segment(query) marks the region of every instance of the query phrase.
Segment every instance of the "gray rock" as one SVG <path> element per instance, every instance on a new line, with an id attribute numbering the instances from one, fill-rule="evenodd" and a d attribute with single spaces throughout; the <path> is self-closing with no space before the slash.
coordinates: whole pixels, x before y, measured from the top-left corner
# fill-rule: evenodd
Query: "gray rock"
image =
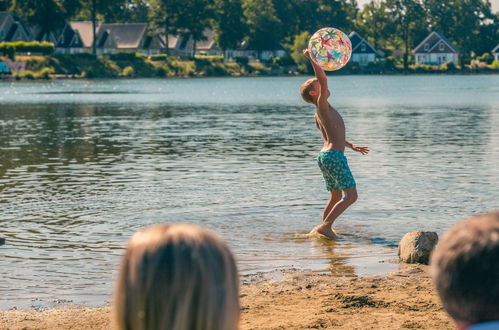
<path id="1" fill-rule="evenodd" d="M 438 241 L 438 237 L 437 233 L 429 231 L 418 231 L 414 232 L 410 232 L 404 235 L 399 244 L 398 253 L 400 261 L 408 263 L 415 263 L 428 264 L 431 253 Z"/>

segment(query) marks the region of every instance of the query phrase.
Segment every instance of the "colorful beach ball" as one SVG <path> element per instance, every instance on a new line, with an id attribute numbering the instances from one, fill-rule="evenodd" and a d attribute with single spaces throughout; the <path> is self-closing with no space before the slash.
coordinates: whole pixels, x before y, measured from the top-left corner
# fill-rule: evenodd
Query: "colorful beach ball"
<path id="1" fill-rule="evenodd" d="M 319 30 L 313 34 L 309 41 L 308 48 L 310 51 L 312 58 L 327 71 L 332 71 L 340 69 L 347 64 L 351 56 L 352 50 L 351 42 L 347 35 L 338 29 L 327 27 Z"/>

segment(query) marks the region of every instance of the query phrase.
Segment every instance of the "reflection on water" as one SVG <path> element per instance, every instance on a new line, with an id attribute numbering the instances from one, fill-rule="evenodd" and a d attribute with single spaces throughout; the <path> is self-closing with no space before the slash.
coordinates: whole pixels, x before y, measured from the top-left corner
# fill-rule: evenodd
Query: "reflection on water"
<path id="1" fill-rule="evenodd" d="M 345 237 L 337 242 L 299 238 L 321 219 L 322 208 L 327 198 L 315 157 L 321 145 L 320 134 L 315 131 L 311 107 L 302 103 L 296 91 L 303 78 L 83 81 L 0 84 L 0 237 L 7 237 L 7 244 L 0 247 L 0 307 L 46 305 L 55 299 L 97 306 L 108 300 L 120 255 L 128 237 L 136 230 L 158 222 L 186 222 L 199 224 L 215 230 L 225 237 L 236 253 L 240 269 L 245 274 L 291 268 L 306 269 L 345 275 L 381 273 L 396 270 L 394 246 L 405 232 L 413 230 L 434 230 L 440 233 L 456 221 L 469 215 L 498 207 L 499 113 L 497 94 L 498 78 L 494 76 L 466 77 L 433 77 L 337 77 L 332 80 L 334 103 L 345 118 L 350 142 L 369 145 L 372 151 L 368 156 L 346 153 L 359 188 L 359 201 L 337 221 L 337 228 Z"/>

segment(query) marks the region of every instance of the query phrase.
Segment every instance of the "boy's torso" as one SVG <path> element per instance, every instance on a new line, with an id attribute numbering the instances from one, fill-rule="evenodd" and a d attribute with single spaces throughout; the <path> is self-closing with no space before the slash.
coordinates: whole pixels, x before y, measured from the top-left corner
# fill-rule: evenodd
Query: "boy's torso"
<path id="1" fill-rule="evenodd" d="M 337 150 L 344 151 L 345 147 L 345 127 L 344 122 L 341 116 L 332 106 L 328 104 L 329 108 L 326 118 L 322 118 L 316 111 L 315 117 L 318 127 L 322 134 L 324 141 L 322 151 L 329 150 Z"/>

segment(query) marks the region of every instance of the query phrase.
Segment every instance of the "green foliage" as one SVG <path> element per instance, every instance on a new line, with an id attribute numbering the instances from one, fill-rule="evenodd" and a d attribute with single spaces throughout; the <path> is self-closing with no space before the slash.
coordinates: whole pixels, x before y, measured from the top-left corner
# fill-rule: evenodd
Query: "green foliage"
<path id="1" fill-rule="evenodd" d="M 53 55 L 55 50 L 54 44 L 47 42 L 39 42 L 35 41 L 31 42 L 18 41 L 16 42 L 4 42 L 0 43 L 0 49 L 5 53 L 4 49 L 9 48 L 14 48 L 14 53 L 27 53 L 49 55 Z M 12 52 L 12 49 L 7 51 Z"/>
<path id="2" fill-rule="evenodd" d="M 499 60 L 494 60 L 490 66 L 489 67 L 490 69 L 495 70 L 499 70 Z"/>
<path id="3" fill-rule="evenodd" d="M 247 57 L 235 57 L 235 62 L 241 66 L 242 67 L 248 67 L 249 63 L 249 58 Z"/>
<path id="4" fill-rule="evenodd" d="M 168 55 L 166 54 L 159 54 L 155 55 L 151 55 L 150 57 L 151 61 L 167 61 L 168 59 Z"/>
<path id="5" fill-rule="evenodd" d="M 0 49 L 1 47 L 2 49 L 3 55 L 4 56 L 8 57 L 10 60 L 15 61 L 15 57 L 16 49 L 14 45 L 8 44 L 4 47 L 0 44 Z"/>
<path id="6" fill-rule="evenodd" d="M 272 65 L 280 67 L 285 67 L 294 65 L 295 63 L 291 56 L 285 56 L 283 57 L 276 57 L 272 59 Z"/>
<path id="7" fill-rule="evenodd" d="M 259 51 L 271 49 L 276 49 L 282 36 L 282 30 L 283 24 L 276 15 L 276 12 L 272 0 L 242 0 L 243 14 L 245 18 L 245 22 L 248 28 L 248 37 L 251 47 L 255 50 Z"/>
<path id="8" fill-rule="evenodd" d="M 195 55 L 194 58 L 197 59 L 201 59 L 208 60 L 212 62 L 223 62 L 224 58 L 224 56 L 220 55 Z"/>
<path id="9" fill-rule="evenodd" d="M 455 62 L 450 61 L 448 62 L 447 62 L 443 64 L 442 63 L 441 69 L 445 71 L 455 71 L 457 68 L 454 63 Z"/>
<path id="10" fill-rule="evenodd" d="M 494 62 L 494 56 L 493 58 L 492 54 L 485 52 L 487 53 L 483 53 L 482 56 L 477 57 L 477 60 L 484 62 L 488 64 L 492 64 L 493 60 Z"/>
<path id="11" fill-rule="evenodd" d="M 215 18 L 213 22 L 213 28 L 216 33 L 215 36 L 215 40 L 218 46 L 223 50 L 232 48 L 236 48 L 237 44 L 242 40 L 247 30 L 247 26 L 245 25 L 241 0 L 213 0 Z"/>
<path id="12" fill-rule="evenodd" d="M 133 77 L 135 75 L 135 71 L 133 67 L 129 66 L 128 66 L 124 68 L 121 73 L 121 76 L 128 77 Z"/>
<path id="13" fill-rule="evenodd" d="M 294 37 L 294 41 L 291 47 L 291 57 L 296 64 L 299 72 L 304 73 L 311 73 L 311 67 L 309 62 L 307 58 L 303 54 L 303 50 L 308 47 L 308 42 L 311 36 L 310 33 L 305 31 L 299 34 Z"/>

